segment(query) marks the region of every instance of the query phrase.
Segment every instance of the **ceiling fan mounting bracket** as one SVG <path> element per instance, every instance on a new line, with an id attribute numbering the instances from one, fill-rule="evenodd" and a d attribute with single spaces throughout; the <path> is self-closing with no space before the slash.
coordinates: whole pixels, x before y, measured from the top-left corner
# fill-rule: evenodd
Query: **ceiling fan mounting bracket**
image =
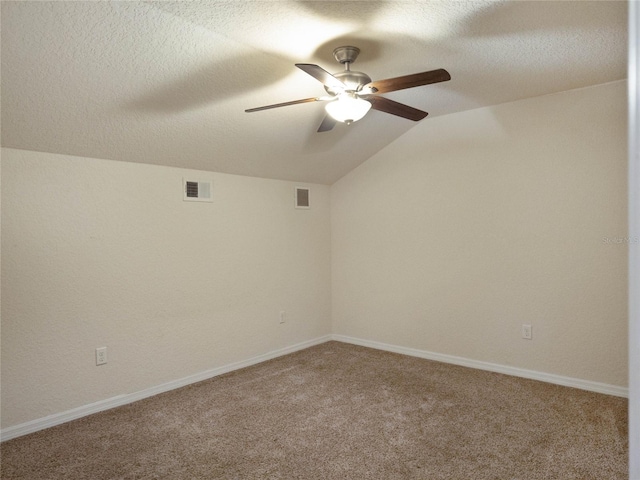
<path id="1" fill-rule="evenodd" d="M 341 64 L 349 64 L 354 62 L 360 53 L 360 49 L 356 47 L 352 46 L 341 46 L 334 49 L 333 54 L 334 58 Z"/>

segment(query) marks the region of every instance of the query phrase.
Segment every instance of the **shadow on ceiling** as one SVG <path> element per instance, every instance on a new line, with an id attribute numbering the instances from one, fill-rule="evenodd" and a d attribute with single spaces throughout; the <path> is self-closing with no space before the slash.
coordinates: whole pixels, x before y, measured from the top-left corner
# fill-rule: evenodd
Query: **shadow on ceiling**
<path id="1" fill-rule="evenodd" d="M 291 62 L 263 52 L 256 52 L 239 58 L 230 58 L 220 62 L 216 62 L 184 76 L 142 95 L 135 100 L 125 104 L 124 109 L 128 111 L 147 113 L 176 113 L 195 109 L 208 104 L 277 82 L 292 72 L 293 66 Z M 252 108 L 251 104 L 243 108 Z"/>

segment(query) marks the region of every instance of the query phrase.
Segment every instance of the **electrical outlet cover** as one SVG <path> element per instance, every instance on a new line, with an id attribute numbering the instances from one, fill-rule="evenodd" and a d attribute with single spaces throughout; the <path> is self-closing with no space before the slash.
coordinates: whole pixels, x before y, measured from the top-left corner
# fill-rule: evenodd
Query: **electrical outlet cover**
<path id="1" fill-rule="evenodd" d="M 101 347 L 96 349 L 96 365 L 103 365 L 107 363 L 107 347 Z"/>

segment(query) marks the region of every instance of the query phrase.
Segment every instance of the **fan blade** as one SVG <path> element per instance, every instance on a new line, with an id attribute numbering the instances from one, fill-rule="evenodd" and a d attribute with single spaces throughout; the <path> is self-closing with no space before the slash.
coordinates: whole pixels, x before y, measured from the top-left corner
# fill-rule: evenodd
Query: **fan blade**
<path id="1" fill-rule="evenodd" d="M 418 121 L 426 117 L 428 113 L 415 108 L 380 96 L 368 96 L 363 98 L 370 102 L 373 109 L 398 116 L 414 121 Z"/>
<path id="2" fill-rule="evenodd" d="M 326 99 L 317 97 L 309 98 L 275 104 L 259 107 L 244 110 L 248 113 L 264 110 L 281 107 L 298 104 L 305 103 L 320 101 L 324 101 Z"/>
<path id="3" fill-rule="evenodd" d="M 346 89 L 347 87 L 344 83 L 334 76 L 328 72 L 317 65 L 313 64 L 295 64 L 295 66 L 299 68 L 319 81 L 328 87 L 336 89 Z"/>
<path id="4" fill-rule="evenodd" d="M 317 132 L 324 132 L 332 130 L 336 124 L 337 121 L 330 116 L 326 115 L 323 120 L 318 129 Z"/>
<path id="5" fill-rule="evenodd" d="M 375 93 L 384 93 L 435 83 L 451 80 L 450 74 L 444 69 L 434 70 L 410 75 L 371 82 L 362 88 L 372 88 Z"/>

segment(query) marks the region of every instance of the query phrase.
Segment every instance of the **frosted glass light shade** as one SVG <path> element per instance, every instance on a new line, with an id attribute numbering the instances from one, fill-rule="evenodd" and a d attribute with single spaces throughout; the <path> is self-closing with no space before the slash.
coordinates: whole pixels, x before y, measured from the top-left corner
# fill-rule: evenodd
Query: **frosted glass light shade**
<path id="1" fill-rule="evenodd" d="M 365 100 L 358 98 L 352 94 L 341 94 L 338 99 L 327 104 L 325 108 L 326 112 L 333 118 L 338 121 L 349 124 L 364 117 L 371 107 L 371 103 Z"/>

